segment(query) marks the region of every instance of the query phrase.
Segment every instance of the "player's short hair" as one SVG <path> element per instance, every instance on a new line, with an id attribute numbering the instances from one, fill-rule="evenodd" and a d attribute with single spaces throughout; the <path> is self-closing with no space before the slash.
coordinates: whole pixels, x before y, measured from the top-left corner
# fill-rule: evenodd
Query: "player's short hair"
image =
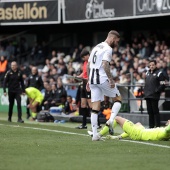
<path id="1" fill-rule="evenodd" d="M 81 51 L 83 52 L 80 53 L 80 57 L 82 58 L 87 55 L 90 55 L 89 51 L 85 49 Z"/>
<path id="2" fill-rule="evenodd" d="M 120 34 L 116 31 L 115 30 L 111 30 L 108 34 L 109 35 L 114 35 L 118 38 L 120 38 Z"/>

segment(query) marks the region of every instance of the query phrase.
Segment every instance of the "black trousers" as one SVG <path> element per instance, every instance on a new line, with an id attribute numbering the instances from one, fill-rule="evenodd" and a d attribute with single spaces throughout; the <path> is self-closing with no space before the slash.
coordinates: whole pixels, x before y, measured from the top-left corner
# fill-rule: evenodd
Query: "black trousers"
<path id="1" fill-rule="evenodd" d="M 16 92 L 8 92 L 9 100 L 9 109 L 8 116 L 10 120 L 12 118 L 13 110 L 14 102 L 16 98 L 17 103 L 18 117 L 18 119 L 21 119 L 22 115 L 21 104 L 21 98 L 20 93 Z"/>
<path id="2" fill-rule="evenodd" d="M 27 107 L 26 106 L 27 114 L 28 115 L 30 115 L 30 109 Z M 29 104 L 29 99 L 27 97 L 27 106 Z"/>
<path id="3" fill-rule="evenodd" d="M 158 105 L 159 100 L 157 99 L 148 98 L 147 100 L 146 98 L 147 109 L 149 116 L 149 128 L 154 128 L 156 125 L 156 127 L 160 127 L 160 115 Z"/>

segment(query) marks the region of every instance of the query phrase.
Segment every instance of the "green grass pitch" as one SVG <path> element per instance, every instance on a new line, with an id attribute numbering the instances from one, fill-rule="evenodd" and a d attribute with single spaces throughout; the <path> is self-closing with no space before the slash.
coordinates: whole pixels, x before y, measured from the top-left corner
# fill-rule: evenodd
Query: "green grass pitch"
<path id="1" fill-rule="evenodd" d="M 80 124 L 67 122 L 63 124 L 47 123 L 42 123 L 27 121 L 23 124 L 16 123 L 16 115 L 14 114 L 12 123 L 7 122 L 7 114 L 3 113 L 0 113 L 0 170 L 101 170 L 105 169 L 110 170 L 159 170 L 169 170 L 170 164 L 170 141 L 159 141 L 139 143 L 135 142 L 133 143 L 127 140 L 125 141 L 117 141 L 109 140 L 92 142 L 90 137 L 87 134 L 87 130 L 80 130 L 74 128 Z M 118 126 L 115 130 L 116 133 L 120 133 L 121 129 Z M 88 124 L 88 129 L 90 129 L 90 124 Z"/>

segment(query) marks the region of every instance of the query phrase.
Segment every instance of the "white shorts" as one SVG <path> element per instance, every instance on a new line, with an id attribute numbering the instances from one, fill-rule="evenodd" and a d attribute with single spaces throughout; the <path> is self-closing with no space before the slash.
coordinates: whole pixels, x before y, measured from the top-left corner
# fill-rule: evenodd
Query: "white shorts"
<path id="1" fill-rule="evenodd" d="M 115 83 L 115 87 L 113 88 L 111 88 L 109 82 L 107 81 L 102 84 L 90 84 L 91 96 L 91 102 L 102 101 L 104 101 L 104 96 L 107 96 L 113 98 L 121 95 L 120 94 L 120 93 Z"/>

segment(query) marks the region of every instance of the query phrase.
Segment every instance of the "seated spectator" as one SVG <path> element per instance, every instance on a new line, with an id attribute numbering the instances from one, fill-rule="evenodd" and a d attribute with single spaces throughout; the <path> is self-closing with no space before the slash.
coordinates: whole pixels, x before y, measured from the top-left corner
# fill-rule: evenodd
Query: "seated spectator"
<path id="1" fill-rule="evenodd" d="M 44 106 L 44 110 L 49 110 L 50 109 L 51 97 L 51 87 L 48 83 L 45 87 L 44 85 L 45 89 L 45 92 L 44 99 L 42 103 L 42 106 Z"/>
<path id="2" fill-rule="evenodd" d="M 74 99 L 73 101 L 72 96 L 68 95 L 67 98 L 67 100 L 65 104 L 64 109 L 66 114 L 70 114 L 76 112 L 77 112 L 77 116 L 78 114 L 78 109 L 77 104 L 76 106 Z"/>
<path id="3" fill-rule="evenodd" d="M 56 84 L 52 84 L 51 87 L 51 95 L 49 101 L 49 107 L 56 106 L 57 106 L 57 102 L 56 93 Z"/>
<path id="4" fill-rule="evenodd" d="M 56 100 L 59 105 L 61 104 L 65 104 L 67 96 L 67 92 L 64 86 L 63 87 L 62 79 L 63 78 L 59 77 L 58 76 L 57 81 L 56 96 Z"/>
<path id="5" fill-rule="evenodd" d="M 139 97 L 141 97 L 143 95 L 143 91 L 141 87 L 142 83 L 143 85 L 145 81 L 144 82 L 144 78 L 143 80 L 141 76 L 139 73 L 136 77 L 136 83 L 135 84 L 136 86 L 133 91 L 134 92 L 134 96 Z"/>
<path id="6" fill-rule="evenodd" d="M 50 57 L 49 55 L 50 61 L 50 63 L 53 64 L 57 63 L 58 60 L 56 51 L 54 50 L 52 50 L 51 55 Z"/>
<path id="7" fill-rule="evenodd" d="M 114 103 L 110 102 L 110 98 L 107 96 L 105 96 L 104 99 L 105 100 L 101 102 L 101 107 L 99 116 L 101 116 L 102 118 L 103 114 L 106 118 L 107 119 L 111 118 L 110 117 L 111 111 L 113 104 Z"/>

